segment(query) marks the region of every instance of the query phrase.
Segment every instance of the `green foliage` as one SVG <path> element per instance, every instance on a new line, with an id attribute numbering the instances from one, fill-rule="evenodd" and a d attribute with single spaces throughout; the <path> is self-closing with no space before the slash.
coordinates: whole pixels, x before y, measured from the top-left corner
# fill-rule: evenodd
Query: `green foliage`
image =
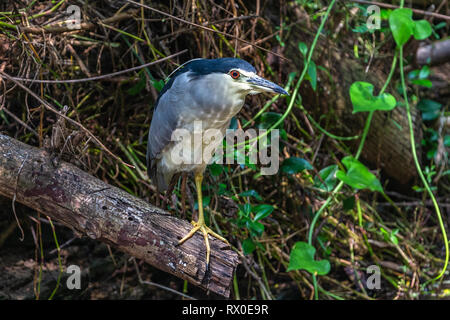
<path id="1" fill-rule="evenodd" d="M 133 86 L 127 90 L 127 94 L 131 95 L 132 96 L 139 94 L 145 87 L 146 83 L 146 79 L 145 75 L 143 71 L 139 72 L 139 81 Z"/>
<path id="2" fill-rule="evenodd" d="M 216 176 L 214 177 L 220 176 L 220 175 L 223 171 L 223 166 L 215 163 L 213 163 L 208 166 L 208 167 L 212 176 Z"/>
<path id="3" fill-rule="evenodd" d="M 423 40 L 427 38 L 432 34 L 432 30 L 431 26 L 427 20 L 418 20 L 420 21 L 415 21 L 413 34 L 416 40 Z"/>
<path id="4" fill-rule="evenodd" d="M 316 249 L 312 246 L 305 242 L 296 242 L 294 246 L 291 251 L 289 265 L 287 271 L 299 270 L 303 269 L 311 273 L 311 274 L 324 275 L 328 274 L 331 268 L 330 264 L 328 260 L 320 260 L 318 261 L 314 260 Z"/>
<path id="5" fill-rule="evenodd" d="M 307 44 L 306 44 L 303 42 L 299 42 L 298 47 L 303 56 L 306 57 L 308 52 L 308 48 Z"/>
<path id="6" fill-rule="evenodd" d="M 255 214 L 254 221 L 258 221 L 268 216 L 273 212 L 274 208 L 273 206 L 265 204 L 261 204 L 254 207 L 253 206 L 253 211 Z"/>
<path id="7" fill-rule="evenodd" d="M 423 40 L 427 38 L 432 34 L 432 30 L 431 26 L 428 21 L 424 20 L 415 21 L 412 19 L 413 13 L 411 9 L 403 8 L 394 10 L 389 17 L 389 22 L 390 28 L 394 37 L 395 41 L 399 47 L 404 45 L 409 40 L 411 36 L 418 40 Z"/>
<path id="8" fill-rule="evenodd" d="M 390 28 L 394 38 L 398 46 L 401 46 L 407 42 L 413 33 L 412 11 L 408 9 L 397 9 L 390 14 L 389 21 Z"/>
<path id="9" fill-rule="evenodd" d="M 400 229 L 395 229 L 390 232 L 389 232 L 383 228 L 380 228 L 380 230 L 385 240 L 385 241 L 390 242 L 396 245 L 398 245 L 398 239 L 396 235 L 398 234 L 399 230 Z"/>
<path id="10" fill-rule="evenodd" d="M 433 128 L 429 128 L 425 130 L 421 143 L 425 150 L 427 155 L 427 159 L 429 160 L 433 159 L 436 154 L 438 148 L 439 142 L 439 135 L 436 130 L 432 129 Z"/>
<path id="11" fill-rule="evenodd" d="M 356 202 L 355 196 L 352 196 L 343 200 L 343 207 L 345 211 L 353 210 L 355 206 L 355 202 Z"/>
<path id="12" fill-rule="evenodd" d="M 307 79 L 308 79 L 314 91 L 316 91 L 317 85 L 317 68 L 315 63 L 314 62 L 312 60 L 308 66 L 308 75 Z"/>
<path id="13" fill-rule="evenodd" d="M 246 197 L 253 197 L 257 200 L 259 201 L 263 201 L 263 199 L 258 193 L 258 192 L 252 189 L 251 190 L 247 190 L 243 192 L 239 193 L 239 196 Z"/>
<path id="14" fill-rule="evenodd" d="M 421 111 L 422 115 L 422 119 L 425 121 L 429 121 L 434 120 L 439 117 L 442 106 L 440 103 L 429 99 L 421 99 L 417 105 L 417 108 Z"/>
<path id="15" fill-rule="evenodd" d="M 316 91 L 317 87 L 317 67 L 313 60 L 308 65 L 307 74 L 305 77 L 310 83 L 314 91 Z M 298 48 L 300 52 L 304 58 L 304 62 L 306 66 L 307 60 L 308 46 L 303 42 L 299 42 L 298 44 Z"/>
<path id="16" fill-rule="evenodd" d="M 348 172 L 344 172 L 340 170 L 336 173 L 337 178 L 342 181 L 346 184 L 356 189 L 369 189 L 372 191 L 378 191 L 383 193 L 383 189 L 379 181 L 368 169 L 368 168 L 352 156 L 348 156 L 342 159 L 342 161 Z"/>
<path id="17" fill-rule="evenodd" d="M 419 70 L 414 70 L 409 73 L 408 76 L 409 81 L 413 84 L 418 85 L 429 88 L 433 87 L 432 86 L 432 82 L 428 78 L 430 74 L 430 70 L 428 66 L 426 65 Z"/>
<path id="18" fill-rule="evenodd" d="M 256 248 L 256 245 L 253 240 L 249 237 L 242 242 L 242 246 L 244 254 L 245 255 L 251 254 Z"/>
<path id="19" fill-rule="evenodd" d="M 257 127 L 259 129 L 268 129 L 272 127 L 282 116 L 280 113 L 272 112 L 266 112 L 262 114 L 258 120 Z M 281 124 L 276 128 L 279 129 L 282 127 L 282 124 Z"/>
<path id="20" fill-rule="evenodd" d="M 314 185 L 315 187 L 323 190 L 328 192 L 332 191 L 335 186 L 337 181 L 336 177 L 336 173 L 338 169 L 338 165 L 331 165 L 319 171 L 319 175 L 321 179 L 320 179 L 316 176 L 314 179 Z"/>
<path id="21" fill-rule="evenodd" d="M 384 93 L 378 96 L 374 96 L 373 93 L 374 88 L 372 84 L 365 82 L 358 81 L 353 83 L 350 88 L 350 95 L 351 101 L 353 105 L 353 113 L 371 111 L 381 110 L 386 111 L 394 109 L 396 107 L 397 103 L 396 99 L 390 94 Z"/>
<path id="22" fill-rule="evenodd" d="M 256 205 L 252 206 L 251 204 L 247 203 L 243 205 L 238 205 L 239 210 L 238 213 L 238 218 L 233 221 L 238 227 L 247 229 L 252 237 L 257 237 L 261 236 L 264 231 L 264 225 L 258 221 L 270 216 L 269 215 L 273 212 L 274 208 L 273 206 L 265 204 Z"/>
<path id="23" fill-rule="evenodd" d="M 281 172 L 288 174 L 294 174 L 299 173 L 305 170 L 312 170 L 313 168 L 310 163 L 306 160 L 301 158 L 293 157 L 291 157 L 284 160 L 281 166 Z"/>

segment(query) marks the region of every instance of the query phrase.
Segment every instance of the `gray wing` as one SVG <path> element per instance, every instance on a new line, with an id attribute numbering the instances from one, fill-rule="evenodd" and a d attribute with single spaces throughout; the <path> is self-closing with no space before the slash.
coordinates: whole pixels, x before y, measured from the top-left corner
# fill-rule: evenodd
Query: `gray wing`
<path id="1" fill-rule="evenodd" d="M 160 191 L 167 189 L 166 177 L 172 173 L 160 172 L 162 168 L 158 168 L 157 163 L 158 159 L 161 157 L 161 153 L 171 142 L 171 137 L 173 132 L 176 128 L 179 119 L 179 115 L 176 111 L 176 100 L 170 97 L 170 90 L 168 90 L 158 100 L 152 119 L 149 132 L 147 148 L 147 172 L 153 183 L 157 186 Z"/>

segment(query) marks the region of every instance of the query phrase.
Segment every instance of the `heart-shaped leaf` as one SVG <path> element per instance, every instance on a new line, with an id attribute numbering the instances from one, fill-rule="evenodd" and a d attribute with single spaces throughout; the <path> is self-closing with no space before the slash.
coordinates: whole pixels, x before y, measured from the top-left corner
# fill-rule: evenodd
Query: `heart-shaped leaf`
<path id="1" fill-rule="evenodd" d="M 400 8 L 402 9 L 397 9 L 392 12 L 389 17 L 389 25 L 392 33 L 396 42 L 399 47 L 405 44 L 410 38 L 413 34 L 414 28 L 414 23 L 412 19 L 412 10 L 410 9 Z"/>
<path id="2" fill-rule="evenodd" d="M 347 169 L 346 173 L 340 170 L 336 174 L 337 178 L 345 183 L 350 186 L 356 189 L 369 189 L 373 191 L 378 191 L 383 193 L 383 189 L 378 179 L 368 170 L 369 169 L 352 156 L 348 156 L 344 158 L 343 157 L 342 162 Z"/>
<path id="3" fill-rule="evenodd" d="M 297 270 L 304 269 L 312 274 L 323 275 L 327 274 L 331 268 L 330 264 L 328 260 L 321 260 L 317 261 L 313 259 L 316 251 L 314 247 L 305 242 L 296 242 L 291 252 L 290 257 L 289 265 L 287 271 Z"/>
<path id="4" fill-rule="evenodd" d="M 423 40 L 429 37 L 432 33 L 432 28 L 429 22 L 425 20 L 421 20 L 415 21 L 412 19 L 413 13 L 411 9 L 405 8 L 395 9 L 390 15 L 389 18 L 389 23 L 391 31 L 398 46 L 403 46 L 410 38 L 413 35 L 415 39 L 419 40 Z"/>
<path id="5" fill-rule="evenodd" d="M 301 158 L 294 157 L 290 157 L 290 158 L 284 160 L 281 166 L 281 171 L 284 173 L 291 174 L 295 174 L 300 172 L 304 170 L 312 170 L 313 168 L 310 163 L 306 160 Z"/>
<path id="6" fill-rule="evenodd" d="M 418 40 L 423 40 L 429 37 L 432 33 L 432 28 L 429 22 L 425 20 L 421 20 L 417 21 L 414 21 L 414 25 L 413 32 L 414 38 Z"/>
<path id="7" fill-rule="evenodd" d="M 382 110 L 386 111 L 394 109 L 397 104 L 396 99 L 392 95 L 385 93 L 378 96 L 374 96 L 373 93 L 374 88 L 373 85 L 367 82 L 357 81 L 352 84 L 350 88 L 350 95 L 351 101 L 353 105 L 353 113 L 371 111 Z"/>

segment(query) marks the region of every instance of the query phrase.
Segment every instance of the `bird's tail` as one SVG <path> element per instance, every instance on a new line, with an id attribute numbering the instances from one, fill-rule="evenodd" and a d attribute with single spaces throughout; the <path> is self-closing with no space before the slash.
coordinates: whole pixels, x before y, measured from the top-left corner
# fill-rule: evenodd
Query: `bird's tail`
<path id="1" fill-rule="evenodd" d="M 151 180 L 151 181 L 157 188 L 158 192 L 163 192 L 167 190 L 170 182 L 172 179 L 173 174 L 171 173 L 164 173 L 164 170 L 158 170 L 158 165 L 157 161 L 153 160 L 151 160 L 149 166 L 148 164 L 147 171 L 148 175 Z"/>

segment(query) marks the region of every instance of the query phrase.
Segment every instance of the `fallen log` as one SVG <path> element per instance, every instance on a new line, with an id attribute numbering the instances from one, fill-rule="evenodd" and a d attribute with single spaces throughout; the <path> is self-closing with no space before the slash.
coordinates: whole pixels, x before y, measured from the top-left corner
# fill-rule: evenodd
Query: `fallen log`
<path id="1" fill-rule="evenodd" d="M 48 152 L 25 144 L 0 133 L 0 194 L 17 201 L 63 223 L 74 230 L 77 234 L 85 234 L 91 238 L 107 243 L 132 256 L 141 259 L 157 268 L 174 275 L 206 290 L 228 297 L 233 274 L 238 263 L 238 256 L 233 250 L 223 250 L 224 244 L 215 238 L 210 239 L 211 251 L 210 271 L 205 275 L 206 259 L 204 240 L 202 235 L 196 234 L 181 246 L 176 246 L 178 241 L 193 228 L 188 222 L 177 218 L 118 188 L 107 184 L 71 164 L 62 162 L 55 167 Z"/>
<path id="2" fill-rule="evenodd" d="M 450 61 L 450 39 L 445 40 L 437 41 L 431 44 L 425 45 L 418 48 L 416 55 L 416 61 L 418 65 L 422 66 L 428 64 L 433 65 L 437 65 L 445 63 Z"/>

